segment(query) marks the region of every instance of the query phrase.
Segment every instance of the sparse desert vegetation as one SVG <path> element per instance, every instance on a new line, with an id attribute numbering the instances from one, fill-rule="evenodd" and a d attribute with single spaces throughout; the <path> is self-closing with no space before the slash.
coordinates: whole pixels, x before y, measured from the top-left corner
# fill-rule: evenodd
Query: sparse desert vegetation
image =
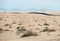
<path id="1" fill-rule="evenodd" d="M 44 24 L 45 26 L 49 26 L 49 24 L 45 23 Z"/>
<path id="2" fill-rule="evenodd" d="M 2 33 L 3 29 L 1 27 L 0 29 L 0 33 Z"/>
<path id="3" fill-rule="evenodd" d="M 10 26 L 10 24 L 6 24 L 3 26 Z"/>
<path id="4" fill-rule="evenodd" d="M 44 27 L 46 28 L 41 31 L 44 32 L 55 32 L 57 30 L 51 29 L 48 28 L 48 27 Z"/>
<path id="5" fill-rule="evenodd" d="M 23 34 L 21 37 L 25 37 L 32 36 L 38 36 L 38 33 L 36 32 L 31 31 L 27 31 L 24 33 Z"/>
<path id="6" fill-rule="evenodd" d="M 44 40 L 44 41 L 48 39 L 49 40 L 51 38 L 55 38 L 59 37 L 60 39 L 60 16 L 52 16 L 47 13 L 31 12 L 29 13 L 30 12 L 26 13 L 24 11 L 24 14 L 22 14 L 19 12 L 7 12 L 9 13 L 3 12 L 4 13 L 0 13 L 0 38 L 1 36 L 0 40 L 1 38 L 4 39 L 2 38 L 6 39 L 9 39 L 6 41 L 31 41 L 29 40 L 33 41 L 37 40 L 35 41 L 40 41 Z M 49 34 L 51 35 L 47 35 L 47 33 Z M 51 41 L 53 41 L 52 39 Z M 14 14 L 13 15 L 13 13 L 14 13 Z M 31 14 L 30 15 L 30 13 L 31 13 Z M 33 13 L 33 14 L 32 15 L 32 13 Z M 38 13 L 38 14 L 37 15 L 37 13 Z M 1 17 L 2 16 L 4 17 Z M 6 38 L 6 37 L 7 37 L 8 38 Z M 54 41 L 55 41 L 55 40 L 54 39 Z M 58 39 L 58 41 L 59 41 L 59 40 Z"/>

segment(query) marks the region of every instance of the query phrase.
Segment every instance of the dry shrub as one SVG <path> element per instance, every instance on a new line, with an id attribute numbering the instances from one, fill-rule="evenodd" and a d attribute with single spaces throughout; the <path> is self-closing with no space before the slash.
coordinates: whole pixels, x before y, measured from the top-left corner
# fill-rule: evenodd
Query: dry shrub
<path id="1" fill-rule="evenodd" d="M 10 26 L 10 24 L 6 24 L 3 26 Z"/>
<path id="2" fill-rule="evenodd" d="M 19 27 L 17 27 L 18 31 L 22 32 L 27 30 L 23 27 L 22 26 L 19 30 Z"/>
<path id="3" fill-rule="evenodd" d="M 49 27 L 45 27 L 45 29 L 41 32 L 53 32 L 57 30 L 51 29 L 47 28 Z"/>
<path id="4" fill-rule="evenodd" d="M 25 37 L 32 36 L 38 36 L 38 33 L 36 32 L 31 31 L 27 31 L 24 33 L 23 34 L 21 37 Z"/>
<path id="5" fill-rule="evenodd" d="M 18 26 L 16 29 L 17 29 L 16 34 L 19 35 L 27 30 L 23 27 Z"/>
<path id="6" fill-rule="evenodd" d="M 2 33 L 3 29 L 1 27 L 0 29 L 0 33 Z"/>
<path id="7" fill-rule="evenodd" d="M 0 20 L 4 19 L 2 18 L 4 17 L 0 17 Z"/>
<path id="8" fill-rule="evenodd" d="M 49 26 L 49 24 L 45 23 L 44 24 L 45 26 Z"/>

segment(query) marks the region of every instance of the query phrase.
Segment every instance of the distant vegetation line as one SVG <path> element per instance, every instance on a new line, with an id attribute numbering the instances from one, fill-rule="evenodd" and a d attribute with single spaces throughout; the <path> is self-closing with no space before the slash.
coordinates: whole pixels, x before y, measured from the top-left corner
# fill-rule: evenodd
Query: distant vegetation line
<path id="1" fill-rule="evenodd" d="M 29 12 L 29 14 L 41 14 L 51 16 L 60 16 L 60 15 L 57 15 L 45 13 L 35 12 Z"/>

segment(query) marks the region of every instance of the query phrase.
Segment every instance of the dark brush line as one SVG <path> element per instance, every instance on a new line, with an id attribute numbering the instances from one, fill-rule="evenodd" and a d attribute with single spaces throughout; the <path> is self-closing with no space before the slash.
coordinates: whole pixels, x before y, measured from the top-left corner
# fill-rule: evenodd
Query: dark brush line
<path id="1" fill-rule="evenodd" d="M 60 15 L 56 15 L 44 13 L 36 12 L 29 12 L 29 14 L 41 14 L 49 16 L 60 16 Z"/>
<path id="2" fill-rule="evenodd" d="M 20 14 L 22 13 L 16 12 L 12 12 L 11 13 L 16 14 Z"/>

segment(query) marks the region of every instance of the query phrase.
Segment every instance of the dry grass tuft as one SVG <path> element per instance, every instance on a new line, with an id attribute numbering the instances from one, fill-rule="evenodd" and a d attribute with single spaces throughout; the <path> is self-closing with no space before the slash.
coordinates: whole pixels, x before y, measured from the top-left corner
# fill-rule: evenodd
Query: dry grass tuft
<path id="1" fill-rule="evenodd" d="M 57 30 L 51 29 L 47 28 L 49 27 L 45 27 L 45 29 L 41 32 L 53 32 Z"/>
<path id="2" fill-rule="evenodd" d="M 32 36 L 38 36 L 38 33 L 36 32 L 31 31 L 27 31 L 24 33 L 23 34 L 21 37 L 25 37 Z"/>
<path id="3" fill-rule="evenodd" d="M 6 24 L 3 26 L 10 26 L 10 24 Z"/>
<path id="4" fill-rule="evenodd" d="M 19 35 L 24 32 L 27 31 L 24 27 L 19 28 L 21 27 L 19 26 L 16 28 L 17 30 L 16 34 Z"/>
<path id="5" fill-rule="evenodd" d="M 45 26 L 49 26 L 49 24 L 45 23 L 44 24 Z"/>
<path id="6" fill-rule="evenodd" d="M 2 33 L 3 29 L 1 27 L 0 29 L 0 33 Z"/>

